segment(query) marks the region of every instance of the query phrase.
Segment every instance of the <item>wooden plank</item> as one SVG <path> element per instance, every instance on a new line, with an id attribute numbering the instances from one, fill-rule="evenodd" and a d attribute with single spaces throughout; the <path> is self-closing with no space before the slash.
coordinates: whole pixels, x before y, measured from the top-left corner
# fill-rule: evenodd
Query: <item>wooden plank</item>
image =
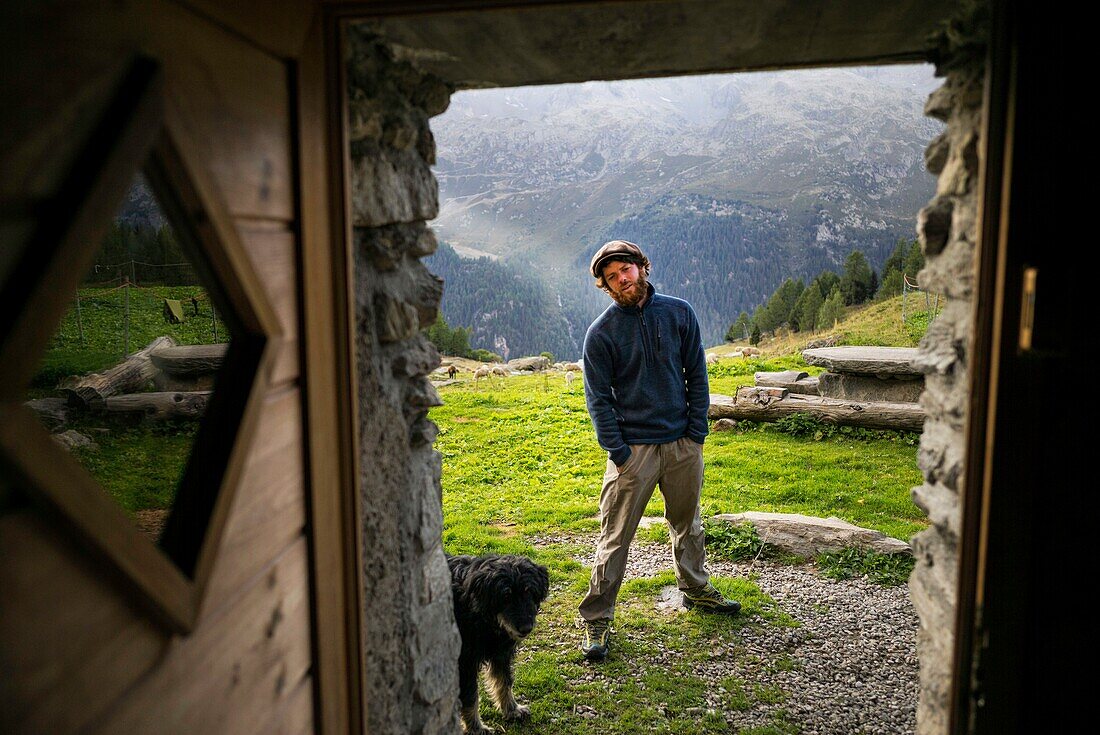
<path id="1" fill-rule="evenodd" d="M 104 575 L 102 567 L 42 516 L 26 507 L 0 516 L 0 668 L 4 673 L 0 678 L 0 733 L 63 733 L 79 731 L 99 715 L 136 680 L 152 668 L 169 645 L 169 635 L 130 604 Z"/>
<path id="2" fill-rule="evenodd" d="M 298 0 L 238 0 L 228 3 L 217 0 L 179 0 L 184 4 L 234 33 L 249 41 L 277 58 L 296 58 L 300 53 L 315 10 L 315 4 Z M 262 18 L 264 22 L 257 22 L 257 18 Z"/>
<path id="3" fill-rule="evenodd" d="M 140 532 L 113 499 L 106 494 L 76 460 L 58 446 L 38 422 L 32 411 L 23 405 L 0 404 L 0 456 L 12 474 L 20 477 L 26 492 L 47 511 L 56 514 L 106 568 L 116 571 L 119 579 L 138 601 L 174 630 L 181 632 L 189 629 L 194 619 L 195 611 L 192 585 L 175 564 Z"/>
<path id="4" fill-rule="evenodd" d="M 299 133 L 302 271 L 302 297 L 305 367 L 304 381 L 308 446 L 310 526 L 314 591 L 313 607 L 318 730 L 328 735 L 362 732 L 364 716 L 363 687 L 364 652 L 360 643 L 362 624 L 357 457 L 352 329 L 350 256 L 345 215 L 346 135 L 343 129 L 344 70 L 338 20 L 329 16 L 315 18 L 309 33 L 296 80 Z"/>
<path id="5" fill-rule="evenodd" d="M 806 413 L 828 423 L 877 429 L 922 431 L 925 415 L 919 404 L 854 402 L 797 394 L 789 394 L 781 398 L 760 394 L 764 389 L 749 387 L 739 388 L 735 397 L 711 393 L 708 414 L 709 419 L 728 418 L 761 421 L 772 421 L 797 413 Z"/>
<path id="6" fill-rule="evenodd" d="M 255 731 L 264 735 L 303 735 L 315 733 L 313 710 L 313 678 L 308 676 L 299 682 L 294 691 L 282 707 L 272 712 L 267 722 Z"/>
<path id="7" fill-rule="evenodd" d="M 135 40 L 154 56 L 164 59 L 166 90 L 192 140 L 201 141 L 202 165 L 209 170 L 232 214 L 287 220 L 293 219 L 291 146 L 286 68 L 279 61 L 256 52 L 249 44 L 225 31 L 197 20 L 190 13 L 170 2 L 147 2 L 134 5 Z"/>
<path id="8" fill-rule="evenodd" d="M 130 690 L 92 731 L 97 733 L 129 735 L 155 732 L 161 735 L 209 733 L 224 735 L 258 732 L 272 710 L 283 708 L 307 674 L 310 665 L 309 590 L 307 549 L 304 537 L 287 549 L 258 576 L 233 605 L 205 619 L 191 636 L 174 639 L 153 672 Z"/>
<path id="9" fill-rule="evenodd" d="M 265 401 L 255 441 L 256 450 L 250 455 L 230 515 L 200 616 L 204 617 L 212 614 L 231 600 L 234 594 L 272 558 L 302 533 L 306 520 L 304 479 L 305 475 L 300 392 L 294 389 L 283 391 Z"/>
<path id="10" fill-rule="evenodd" d="M 282 331 L 283 336 L 273 358 L 271 381 L 273 385 L 280 385 L 297 378 L 301 371 L 300 344 L 297 337 L 299 332 L 298 261 L 298 246 L 294 234 L 284 228 L 274 229 L 267 223 L 237 219 L 237 227 L 257 275 L 264 287 Z"/>
<path id="11" fill-rule="evenodd" d="M 7 98 L 19 101 L 5 107 L 4 129 L 14 131 L 18 175 L 10 182 L 14 196 L 30 191 L 35 199 L 52 196 L 60 173 L 73 153 L 67 145 L 70 127 L 78 137 L 86 117 L 102 107 L 105 91 L 121 66 L 138 51 L 161 62 L 168 97 L 182 110 L 186 127 L 203 145 L 203 165 L 210 169 L 233 214 L 291 221 L 293 217 L 291 150 L 286 67 L 280 60 L 258 52 L 253 45 L 228 31 L 202 20 L 178 4 L 161 0 L 119 4 L 54 0 L 23 4 L 10 24 L 16 33 L 4 33 L 5 48 L 18 52 L 19 66 L 27 71 Z"/>

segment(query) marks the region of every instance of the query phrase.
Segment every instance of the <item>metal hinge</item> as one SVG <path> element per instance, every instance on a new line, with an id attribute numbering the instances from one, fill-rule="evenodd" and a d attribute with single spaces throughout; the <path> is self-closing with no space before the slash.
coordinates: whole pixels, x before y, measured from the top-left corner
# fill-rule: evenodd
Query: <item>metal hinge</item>
<path id="1" fill-rule="evenodd" d="M 1023 275 L 1021 305 L 1021 310 L 1018 346 L 1020 351 L 1030 351 L 1032 346 L 1035 310 L 1035 304 L 1037 273 L 1037 268 L 1029 267 L 1024 270 Z"/>

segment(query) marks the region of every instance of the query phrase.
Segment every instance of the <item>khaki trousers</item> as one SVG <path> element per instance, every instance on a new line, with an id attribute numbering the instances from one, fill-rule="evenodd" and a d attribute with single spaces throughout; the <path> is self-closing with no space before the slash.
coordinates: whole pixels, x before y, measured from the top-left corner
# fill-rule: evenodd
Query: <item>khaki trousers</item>
<path id="1" fill-rule="evenodd" d="M 579 606 L 581 617 L 588 621 L 613 618 L 617 594 L 622 583 L 630 544 L 646 506 L 658 485 L 665 501 L 665 517 L 669 524 L 677 582 L 680 590 L 707 584 L 710 577 L 705 565 L 704 534 L 701 522 L 699 505 L 703 476 L 702 446 L 685 437 L 676 441 L 658 445 L 631 445 L 632 454 L 620 471 L 609 459 L 606 468 L 600 502 L 601 530 L 588 594 Z"/>

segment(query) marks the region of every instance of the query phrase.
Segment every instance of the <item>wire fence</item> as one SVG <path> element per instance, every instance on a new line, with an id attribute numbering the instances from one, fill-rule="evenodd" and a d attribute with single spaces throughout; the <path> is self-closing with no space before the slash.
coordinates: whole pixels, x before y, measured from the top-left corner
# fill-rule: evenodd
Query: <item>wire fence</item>
<path id="1" fill-rule="evenodd" d="M 179 332 L 175 336 L 183 343 L 217 343 L 229 338 L 228 330 L 203 286 L 142 285 L 131 280 L 127 273 L 105 280 L 87 283 L 76 291 L 70 316 L 64 320 L 55 339 L 55 344 L 100 349 L 111 343 L 126 357 L 159 334 Z M 170 302 L 179 302 L 175 314 L 169 306 Z"/>
<path id="2" fill-rule="evenodd" d="M 946 304 L 946 297 L 938 293 L 932 292 L 922 288 L 914 281 L 910 280 L 907 275 L 903 274 L 903 285 L 902 290 L 901 313 L 902 322 L 906 323 L 913 316 L 918 313 L 926 314 L 929 323 L 935 320 Z M 919 308 L 923 305 L 923 309 Z"/>

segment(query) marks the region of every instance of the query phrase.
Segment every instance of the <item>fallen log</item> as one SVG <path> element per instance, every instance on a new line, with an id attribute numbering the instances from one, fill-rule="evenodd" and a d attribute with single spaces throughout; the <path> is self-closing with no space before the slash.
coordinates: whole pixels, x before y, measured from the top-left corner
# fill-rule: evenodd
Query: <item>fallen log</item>
<path id="1" fill-rule="evenodd" d="M 92 373 L 75 379 L 62 385 L 61 389 L 71 405 L 85 407 L 102 401 L 108 397 L 120 393 L 135 392 L 144 388 L 157 372 L 157 368 L 150 359 L 150 354 L 156 350 L 175 346 L 175 341 L 170 337 L 162 335 L 115 366 L 102 373 Z"/>
<path id="2" fill-rule="evenodd" d="M 135 414 L 148 421 L 160 421 L 172 419 L 193 420 L 200 420 L 205 415 L 211 391 L 197 391 L 195 392 L 159 392 L 139 393 L 108 397 L 97 407 L 100 411 L 111 414 Z"/>
<path id="3" fill-rule="evenodd" d="M 920 431 L 923 426 L 925 415 L 919 404 L 847 401 L 790 393 L 779 399 L 765 391 L 775 391 L 771 388 L 741 387 L 733 397 L 719 394 L 711 394 L 708 415 L 710 419 L 726 418 L 770 422 L 797 413 L 807 413 L 827 423 L 877 429 Z"/>
<path id="4" fill-rule="evenodd" d="M 228 348 L 228 343 L 203 345 L 186 345 L 165 347 L 155 350 L 150 356 L 153 363 L 158 369 L 175 378 L 192 378 L 216 373 L 222 365 Z"/>
<path id="5" fill-rule="evenodd" d="M 755 372 L 754 377 L 755 385 L 759 387 L 778 387 L 785 388 L 790 392 L 811 395 L 819 395 L 818 379 L 816 376 L 810 377 L 807 372 L 791 370 L 779 372 Z"/>

